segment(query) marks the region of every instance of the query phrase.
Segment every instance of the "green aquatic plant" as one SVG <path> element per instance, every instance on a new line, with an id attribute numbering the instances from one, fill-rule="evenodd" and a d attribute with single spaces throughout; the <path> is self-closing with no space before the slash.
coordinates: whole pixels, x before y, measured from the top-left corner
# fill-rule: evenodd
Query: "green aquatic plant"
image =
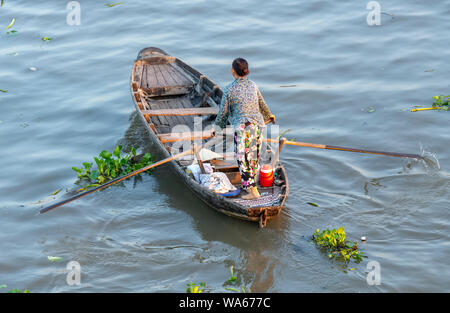
<path id="1" fill-rule="evenodd" d="M 13 289 L 7 292 L 8 293 L 29 293 L 31 292 L 27 289 L 23 290 L 23 291 L 19 289 Z M 1 285 L 0 284 L 0 289 L 4 289 L 7 288 L 7 285 L 5 284 Z"/>
<path id="2" fill-rule="evenodd" d="M 312 237 L 314 242 L 318 245 L 328 250 L 329 254 L 328 253 L 329 258 L 334 258 L 348 262 L 353 259 L 357 263 L 361 262 L 363 257 L 363 252 L 359 251 L 357 242 L 347 241 L 344 227 L 339 227 L 341 228 L 329 230 L 327 229 L 321 232 L 320 232 L 318 228 Z"/>
<path id="3" fill-rule="evenodd" d="M 224 283 L 227 284 L 231 284 L 237 281 L 236 275 L 235 277 L 234 274 L 234 266 L 232 266 L 230 267 L 231 277 Z"/>
<path id="4" fill-rule="evenodd" d="M 234 273 L 234 268 L 232 265 L 230 268 L 231 275 L 230 278 L 226 281 L 224 282 L 223 286 L 227 286 L 233 285 L 233 287 L 225 287 L 225 290 L 233 291 L 236 292 L 249 293 L 251 292 L 250 288 L 245 288 L 244 286 L 238 287 L 240 286 L 235 286 L 238 284 L 238 280 Z M 186 292 L 189 293 L 200 293 L 204 291 L 206 287 L 206 283 L 202 282 L 198 284 L 194 283 L 191 280 L 191 282 L 187 284 Z"/>
<path id="5" fill-rule="evenodd" d="M 105 4 L 106 7 L 112 7 L 123 4 L 123 2 L 119 2 L 121 3 L 109 4 Z"/>
<path id="6" fill-rule="evenodd" d="M 449 96 L 445 96 L 441 95 L 439 96 L 434 96 L 433 99 L 435 100 L 433 104 L 432 103 L 432 107 L 437 108 L 448 111 L 450 110 L 450 94 Z"/>
<path id="7" fill-rule="evenodd" d="M 202 292 L 205 287 L 205 283 L 203 282 L 199 283 L 198 285 L 192 282 L 191 282 L 187 284 L 186 292 L 189 293 L 202 293 Z"/>
<path id="8" fill-rule="evenodd" d="M 6 30 L 7 30 L 13 26 L 15 22 L 15 18 L 13 18 L 11 22 L 6 28 Z"/>
<path id="9" fill-rule="evenodd" d="M 234 266 L 231 266 L 230 269 L 231 276 L 230 277 L 227 281 L 225 281 L 224 285 L 236 285 L 238 282 L 237 278 L 234 274 Z M 243 286 L 239 287 L 241 288 L 225 287 L 225 289 L 230 291 L 247 293 L 251 292 L 250 289 L 247 289 Z"/>
<path id="10" fill-rule="evenodd" d="M 19 289 L 13 289 L 7 292 L 10 293 L 29 293 L 31 292 L 27 289 L 23 290 L 23 291 Z"/>
<path id="11" fill-rule="evenodd" d="M 285 130 L 278 135 L 280 136 L 277 136 L 277 139 L 279 139 L 283 136 L 288 132 L 292 130 L 290 129 L 286 129 L 288 130 Z"/>
<path id="12" fill-rule="evenodd" d="M 450 109 L 450 96 L 445 96 L 442 95 L 438 96 L 434 96 L 433 99 L 435 100 L 431 107 L 425 108 L 416 108 L 421 106 L 416 106 L 415 108 L 411 109 L 411 112 L 425 111 L 430 110 L 440 110 L 449 111 Z"/>
<path id="13" fill-rule="evenodd" d="M 88 185 L 87 185 L 78 191 L 83 191 L 90 187 L 96 187 L 109 181 L 117 177 L 125 175 L 149 165 L 152 164 L 151 154 L 147 153 L 143 155 L 139 162 L 137 160 L 136 149 L 132 147 L 130 148 L 130 152 L 125 155 L 122 155 L 122 146 L 119 145 L 114 149 L 113 153 L 103 150 L 98 157 L 93 157 L 96 164 L 96 168 L 93 167 L 93 163 L 88 162 L 84 162 L 82 168 L 72 167 L 72 168 L 77 174 L 79 181 L 87 181 Z"/>

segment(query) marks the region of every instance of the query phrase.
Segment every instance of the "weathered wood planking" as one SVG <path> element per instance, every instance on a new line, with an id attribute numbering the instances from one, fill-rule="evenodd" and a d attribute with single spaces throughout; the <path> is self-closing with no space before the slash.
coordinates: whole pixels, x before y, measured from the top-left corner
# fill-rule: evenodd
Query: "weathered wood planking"
<path id="1" fill-rule="evenodd" d="M 241 180 L 241 176 L 239 171 L 236 171 L 232 172 L 225 172 L 226 175 L 230 181 L 233 185 L 240 185 L 242 181 Z"/>
<path id="2" fill-rule="evenodd" d="M 218 171 L 225 172 L 229 172 L 236 171 L 238 168 L 237 161 L 235 160 L 211 160 L 211 165 Z"/>
<path id="3" fill-rule="evenodd" d="M 204 107 L 200 107 L 202 108 L 185 108 L 179 109 L 181 108 L 171 109 L 149 110 L 142 110 L 143 115 L 156 116 L 162 115 L 167 116 L 178 116 L 201 115 L 217 115 L 218 113 L 218 108 Z"/>
<path id="4" fill-rule="evenodd" d="M 170 133 L 158 134 L 157 136 L 162 143 L 174 142 L 181 141 L 188 141 L 201 140 L 208 139 L 212 137 L 213 137 L 213 131 L 196 131 L 192 132 L 186 132 Z"/>
<path id="5" fill-rule="evenodd" d="M 178 71 L 169 63 L 160 64 L 156 62 L 142 62 L 135 66 L 135 79 L 139 79 L 141 76 L 141 82 L 140 86 L 145 92 L 153 97 L 159 96 L 176 95 L 182 95 L 191 92 L 194 86 L 193 82 L 184 75 Z M 141 71 L 142 66 L 142 76 L 137 73 Z"/>

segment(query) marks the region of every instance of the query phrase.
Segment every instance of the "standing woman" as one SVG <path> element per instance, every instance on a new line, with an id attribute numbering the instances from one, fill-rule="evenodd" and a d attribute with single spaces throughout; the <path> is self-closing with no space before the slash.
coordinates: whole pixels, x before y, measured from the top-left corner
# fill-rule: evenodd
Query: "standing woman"
<path id="1" fill-rule="evenodd" d="M 263 139 L 262 131 L 266 124 L 271 121 L 275 122 L 275 116 L 272 115 L 261 94 L 256 84 L 247 78 L 249 72 L 247 60 L 240 58 L 233 60 L 231 72 L 235 80 L 230 84 L 225 87 L 219 111 L 215 121 L 215 124 L 222 128 L 226 127 L 228 116 L 231 115 L 234 132 L 235 151 L 242 181 L 242 188 L 249 193 L 241 197 L 244 199 L 255 199 L 260 197 L 257 187 L 256 178 L 260 153 Z"/>

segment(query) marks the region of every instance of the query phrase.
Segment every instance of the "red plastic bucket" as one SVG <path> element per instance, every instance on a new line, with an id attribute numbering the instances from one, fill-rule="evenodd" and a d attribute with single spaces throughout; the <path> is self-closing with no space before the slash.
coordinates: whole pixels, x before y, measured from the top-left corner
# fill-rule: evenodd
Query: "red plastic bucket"
<path id="1" fill-rule="evenodd" d="M 271 187 L 273 184 L 273 169 L 271 165 L 269 164 L 265 164 L 261 166 L 260 171 L 260 185 L 263 187 Z"/>

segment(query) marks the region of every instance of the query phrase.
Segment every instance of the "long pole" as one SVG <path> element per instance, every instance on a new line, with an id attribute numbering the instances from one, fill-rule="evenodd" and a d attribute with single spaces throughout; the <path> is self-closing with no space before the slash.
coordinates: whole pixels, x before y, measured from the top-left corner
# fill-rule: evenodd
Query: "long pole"
<path id="1" fill-rule="evenodd" d="M 301 142 L 289 141 L 285 141 L 284 144 L 297 146 L 315 148 L 322 149 L 335 150 L 352 152 L 372 154 L 382 155 L 394 157 L 409 158 L 420 159 L 425 160 L 424 157 L 417 154 L 398 153 L 394 152 L 390 152 L 370 150 L 352 148 L 336 146 L 320 144 L 309 143 Z M 278 143 L 278 140 L 270 139 L 264 139 L 268 142 L 273 143 Z"/>

